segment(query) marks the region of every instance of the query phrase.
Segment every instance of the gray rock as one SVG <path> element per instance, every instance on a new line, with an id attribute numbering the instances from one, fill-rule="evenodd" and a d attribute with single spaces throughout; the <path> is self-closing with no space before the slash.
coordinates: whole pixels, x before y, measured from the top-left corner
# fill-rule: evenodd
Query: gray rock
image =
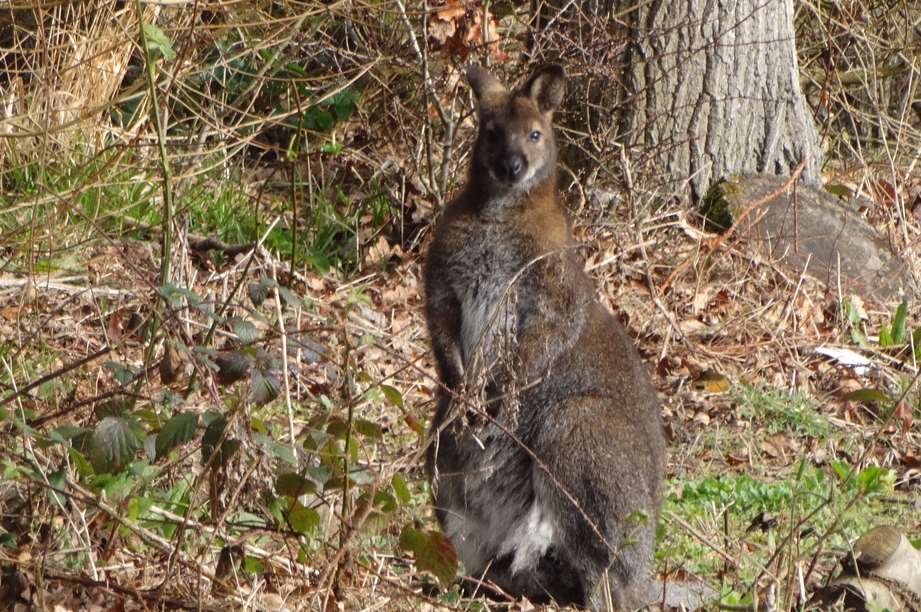
<path id="1" fill-rule="evenodd" d="M 800 182 L 794 192 L 790 190 L 751 210 L 735 230 L 736 237 L 747 239 L 749 245 L 763 256 L 779 264 L 797 276 L 806 268 L 807 273 L 836 292 L 839 280 L 843 291 L 880 301 L 907 299 L 918 296 L 918 286 L 906 264 L 892 253 L 887 242 L 858 214 L 859 203 L 847 204 L 821 188 Z M 742 216 L 749 207 L 784 185 L 787 178 L 767 175 L 735 176 L 714 186 L 704 199 L 708 223 L 726 228 Z"/>

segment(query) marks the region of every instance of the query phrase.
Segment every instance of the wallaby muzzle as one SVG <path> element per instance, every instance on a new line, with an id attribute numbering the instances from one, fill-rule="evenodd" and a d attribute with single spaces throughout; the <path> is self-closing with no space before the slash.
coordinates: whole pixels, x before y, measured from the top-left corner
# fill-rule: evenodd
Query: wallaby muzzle
<path id="1" fill-rule="evenodd" d="M 497 178 L 510 183 L 515 183 L 526 174 L 528 163 L 522 154 L 509 154 L 503 156 L 498 159 L 494 169 Z"/>

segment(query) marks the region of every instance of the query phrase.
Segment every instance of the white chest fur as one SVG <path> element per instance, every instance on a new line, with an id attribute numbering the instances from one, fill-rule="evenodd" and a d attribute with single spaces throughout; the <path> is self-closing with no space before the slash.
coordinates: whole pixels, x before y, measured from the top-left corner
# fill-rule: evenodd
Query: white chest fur
<path id="1" fill-rule="evenodd" d="M 523 570 L 528 570 L 534 567 L 553 542 L 554 528 L 549 516 L 544 513 L 540 504 L 536 500 L 531 506 L 526 516 L 522 517 L 514 527 L 510 534 L 503 542 L 499 552 L 500 556 L 514 552 L 511 569 L 513 575 Z"/>
<path id="2" fill-rule="evenodd" d="M 497 350 L 503 340 L 510 340 L 509 333 L 514 330 L 516 318 L 516 291 L 500 278 L 481 277 L 464 288 L 461 306 L 461 335 L 464 365 L 469 368 L 473 363 L 488 364 L 497 356 Z"/>

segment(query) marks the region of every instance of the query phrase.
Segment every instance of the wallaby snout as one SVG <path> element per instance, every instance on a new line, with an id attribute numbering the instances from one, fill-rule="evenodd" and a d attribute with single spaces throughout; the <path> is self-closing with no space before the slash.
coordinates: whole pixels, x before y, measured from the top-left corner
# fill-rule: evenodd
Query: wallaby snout
<path id="1" fill-rule="evenodd" d="M 523 176 L 527 163 L 523 155 L 515 153 L 509 153 L 499 158 L 496 170 L 498 177 L 508 182 L 513 183 Z"/>

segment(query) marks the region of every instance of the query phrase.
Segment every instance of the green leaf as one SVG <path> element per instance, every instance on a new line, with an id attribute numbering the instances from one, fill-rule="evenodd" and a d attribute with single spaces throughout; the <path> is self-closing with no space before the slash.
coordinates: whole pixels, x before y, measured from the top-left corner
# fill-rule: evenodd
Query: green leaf
<path id="1" fill-rule="evenodd" d="M 335 124 L 335 118 L 327 109 L 315 106 L 308 109 L 303 115 L 301 123 L 302 127 L 311 130 L 321 132 L 325 132 L 331 129 Z"/>
<path id="2" fill-rule="evenodd" d="M 865 389 L 856 390 L 847 394 L 844 399 L 848 401 L 868 403 L 884 403 L 888 402 L 890 398 L 884 393 L 875 389 Z"/>
<path id="3" fill-rule="evenodd" d="M 846 200 L 850 198 L 852 195 L 851 189 L 844 185 L 840 184 L 835 184 L 829 183 L 824 185 L 825 190 L 834 195 Z"/>
<path id="4" fill-rule="evenodd" d="M 49 497 L 51 501 L 62 508 L 66 507 L 67 497 L 60 492 L 66 492 L 67 488 L 66 470 L 62 469 L 48 474 L 48 482 L 53 487 L 49 492 Z"/>
<path id="5" fill-rule="evenodd" d="M 259 332 L 253 323 L 239 317 L 232 317 L 229 321 L 234 333 L 243 344 L 250 344 L 259 339 Z"/>
<path id="6" fill-rule="evenodd" d="M 156 454 L 156 458 L 162 458 L 173 448 L 189 441 L 194 437 L 198 423 L 198 414 L 193 412 L 185 412 L 173 416 L 162 428 L 156 438 L 155 448 Z"/>
<path id="7" fill-rule="evenodd" d="M 250 283 L 247 288 L 247 293 L 250 300 L 254 306 L 259 307 L 267 299 L 271 287 L 270 283 L 264 282 L 267 279 L 263 278 L 258 282 Z"/>
<path id="8" fill-rule="evenodd" d="M 316 510 L 305 507 L 299 501 L 294 501 L 286 517 L 289 524 L 294 531 L 305 535 L 309 534 L 318 528 L 320 523 L 320 517 Z"/>
<path id="9" fill-rule="evenodd" d="M 369 438 L 376 439 L 381 439 L 383 436 L 383 430 L 380 425 L 371 421 L 361 418 L 354 418 L 353 425 L 354 429 L 360 434 Z"/>
<path id="10" fill-rule="evenodd" d="M 258 405 L 263 405 L 275 399 L 279 394 L 281 385 L 278 379 L 274 374 L 257 369 L 253 369 L 250 383 L 251 393 L 251 400 Z"/>
<path id="11" fill-rule="evenodd" d="M 294 472 L 289 472 L 278 475 L 275 484 L 275 489 L 278 494 L 293 497 L 298 497 L 302 495 L 314 493 L 316 490 L 316 486 L 313 482 Z"/>
<path id="12" fill-rule="evenodd" d="M 430 572 L 437 577 L 444 588 L 448 587 L 455 577 L 458 566 L 457 556 L 449 540 L 441 533 L 434 531 L 421 531 L 407 525 L 402 531 L 399 542 L 401 548 L 413 554 L 418 569 Z"/>
<path id="13" fill-rule="evenodd" d="M 263 434 L 254 434 L 252 437 L 253 441 L 260 445 L 264 449 L 275 457 L 291 465 L 296 466 L 298 462 L 294 451 L 289 445 L 278 442 L 271 436 Z"/>
<path id="14" fill-rule="evenodd" d="M 207 465 L 213 454 L 214 456 L 214 466 L 220 466 L 225 464 L 235 453 L 240 445 L 240 441 L 228 436 L 224 437 L 227 422 L 226 417 L 220 416 L 209 423 L 206 429 L 202 439 L 201 449 L 202 453 L 201 461 L 202 465 Z"/>
<path id="15" fill-rule="evenodd" d="M 286 287 L 278 286 L 277 289 L 279 295 L 286 305 L 291 306 L 297 306 L 301 304 L 301 299 L 292 291 Z"/>
<path id="16" fill-rule="evenodd" d="M 380 388 L 388 402 L 394 406 L 401 409 L 404 408 L 404 401 L 400 392 L 394 387 L 387 385 L 381 385 Z"/>
<path id="17" fill-rule="evenodd" d="M 213 359 L 218 368 L 216 376 L 217 381 L 222 385 L 229 385 L 239 381 L 248 375 L 251 364 L 250 358 L 246 354 L 236 351 L 224 353 L 218 355 Z"/>
<path id="18" fill-rule="evenodd" d="M 891 326 L 891 332 L 892 340 L 895 345 L 901 345 L 906 343 L 908 339 L 907 321 L 908 313 L 908 308 L 907 303 L 903 301 L 898 307 Z"/>
<path id="19" fill-rule="evenodd" d="M 391 485 L 396 496 L 402 505 L 408 505 L 411 501 L 411 494 L 405 478 L 399 474 L 394 474 L 392 478 Z"/>
<path id="20" fill-rule="evenodd" d="M 93 475 L 94 471 L 90 463 L 86 459 L 82 453 L 75 448 L 71 448 L 68 452 L 69 458 L 82 478 L 87 478 Z"/>
<path id="21" fill-rule="evenodd" d="M 332 476 L 332 471 L 326 466 L 321 465 L 319 466 L 311 466 L 307 468 L 307 472 L 316 482 L 322 485 L 329 481 Z"/>
<path id="22" fill-rule="evenodd" d="M 893 470 L 876 466 L 870 466 L 859 473 L 856 480 L 860 490 L 867 494 L 889 492 L 893 488 L 895 480 L 895 474 Z"/>
<path id="23" fill-rule="evenodd" d="M 153 24 L 143 23 L 143 29 L 148 51 L 154 61 L 161 59 L 171 60 L 175 58 L 176 54 L 171 45 L 170 41 L 163 31 Z"/>
<path id="24" fill-rule="evenodd" d="M 102 419 L 95 429 L 90 444 L 90 460 L 96 473 L 118 472 L 133 459 L 135 452 L 142 446 L 136 423 L 132 417 L 115 417 L 111 416 Z"/>
<path id="25" fill-rule="evenodd" d="M 48 437 L 56 442 L 64 443 L 84 435 L 92 430 L 85 428 L 68 425 L 64 425 L 55 429 L 49 433 Z"/>
<path id="26" fill-rule="evenodd" d="M 131 383 L 137 373 L 137 369 L 130 366 L 125 366 L 112 361 L 108 361 L 103 364 L 103 367 L 111 372 L 120 386 L 125 387 Z M 124 400 L 114 400 L 110 403 L 117 403 L 124 404 Z"/>
<path id="27" fill-rule="evenodd" d="M 374 496 L 373 505 L 378 511 L 389 514 L 395 511 L 398 506 L 397 502 L 393 495 L 386 491 L 377 491 Z"/>
<path id="28" fill-rule="evenodd" d="M 349 429 L 347 421 L 346 421 L 340 417 L 334 416 L 328 420 L 326 427 L 326 432 L 336 438 L 345 440 Z"/>
<path id="29" fill-rule="evenodd" d="M 345 146 L 340 142 L 327 142 L 321 146 L 320 151 L 326 154 L 337 155 L 341 153 Z"/>
<path id="30" fill-rule="evenodd" d="M 352 89 L 347 88 L 335 94 L 326 100 L 326 104 L 330 106 L 335 113 L 337 121 L 345 121 L 353 114 L 356 109 L 356 105 L 359 98 L 359 92 Z"/>
<path id="31" fill-rule="evenodd" d="M 883 324 L 880 329 L 879 336 L 879 343 L 880 347 L 885 348 L 891 347 L 895 345 L 893 338 L 887 325 Z"/>
<path id="32" fill-rule="evenodd" d="M 843 462 L 836 461 L 831 463 L 833 469 L 838 477 L 842 482 L 847 480 L 851 473 L 851 468 Z"/>

